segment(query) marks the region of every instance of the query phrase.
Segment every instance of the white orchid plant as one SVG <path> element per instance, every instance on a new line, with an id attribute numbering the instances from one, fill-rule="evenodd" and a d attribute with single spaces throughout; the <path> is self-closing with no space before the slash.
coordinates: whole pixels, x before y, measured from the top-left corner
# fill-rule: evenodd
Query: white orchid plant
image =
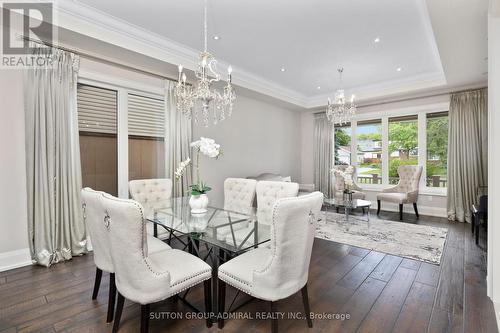
<path id="1" fill-rule="evenodd" d="M 218 159 L 222 154 L 222 150 L 219 145 L 213 139 L 201 137 L 200 140 L 194 141 L 190 145 L 196 152 L 196 164 L 193 164 L 190 158 L 186 159 L 187 160 L 181 162 L 175 172 L 175 176 L 176 180 L 180 180 L 185 173 L 189 165 L 193 165 L 196 169 L 196 175 L 197 179 L 195 184 L 190 185 L 191 190 L 191 194 L 195 196 L 208 193 L 211 189 L 207 184 L 200 180 L 200 154 L 204 155 L 210 158 Z"/>
<path id="2" fill-rule="evenodd" d="M 344 179 L 344 183 L 346 188 L 346 190 L 350 190 L 353 185 L 354 185 L 353 176 L 354 170 L 353 166 L 348 166 L 344 171 L 334 168 L 329 171 L 333 172 L 336 176 L 342 177 Z"/>

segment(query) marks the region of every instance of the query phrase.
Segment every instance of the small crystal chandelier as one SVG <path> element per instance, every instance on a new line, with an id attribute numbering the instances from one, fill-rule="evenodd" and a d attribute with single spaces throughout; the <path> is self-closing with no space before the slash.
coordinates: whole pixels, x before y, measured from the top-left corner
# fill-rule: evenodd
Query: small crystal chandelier
<path id="1" fill-rule="evenodd" d="M 338 68 L 340 78 L 340 88 L 335 93 L 334 102 L 332 103 L 330 98 L 328 98 L 328 102 L 326 110 L 326 115 L 328 120 L 335 124 L 342 125 L 350 122 L 352 118 L 356 112 L 356 105 L 354 104 L 354 100 L 355 96 L 351 95 L 350 103 L 346 105 L 346 101 L 344 89 L 342 89 L 342 81 L 343 67 Z"/>
<path id="2" fill-rule="evenodd" d="M 190 119 L 193 118 L 197 124 L 200 116 L 206 128 L 211 121 L 215 125 L 227 117 L 231 116 L 236 97 L 234 89 L 231 83 L 232 77 L 232 67 L 228 66 L 228 76 L 227 83 L 222 92 L 215 90 L 211 90 L 211 83 L 220 81 L 220 74 L 217 73 L 216 68 L 217 62 L 213 55 L 208 52 L 207 47 L 208 34 L 207 19 L 207 0 L 204 0 L 204 51 L 200 53 L 199 60 L 195 74 L 198 80 L 196 84 L 192 86 L 186 84 L 186 76 L 183 72 L 183 66 L 179 64 L 178 81 L 175 90 L 175 96 L 177 100 L 177 109 L 179 110 Z"/>

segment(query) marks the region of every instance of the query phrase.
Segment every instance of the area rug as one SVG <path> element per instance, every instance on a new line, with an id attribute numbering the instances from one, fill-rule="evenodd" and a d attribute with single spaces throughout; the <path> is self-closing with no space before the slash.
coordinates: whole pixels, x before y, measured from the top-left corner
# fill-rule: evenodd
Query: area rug
<path id="1" fill-rule="evenodd" d="M 347 223 L 343 214 L 339 214 L 329 211 L 326 223 L 323 211 L 317 224 L 316 237 L 336 242 L 417 260 L 427 262 L 433 264 L 439 264 L 441 259 L 447 234 L 447 229 L 445 228 L 391 221 L 379 219 L 372 216 L 369 222 L 360 220 L 350 217 Z M 361 218 L 361 216 L 356 216 L 356 218 Z"/>

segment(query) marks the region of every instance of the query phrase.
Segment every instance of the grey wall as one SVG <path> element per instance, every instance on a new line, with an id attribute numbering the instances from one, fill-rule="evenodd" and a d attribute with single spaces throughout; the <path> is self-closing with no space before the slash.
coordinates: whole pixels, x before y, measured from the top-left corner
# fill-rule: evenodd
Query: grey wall
<path id="1" fill-rule="evenodd" d="M 26 175 L 25 158 L 25 135 L 24 112 L 23 79 L 23 74 L 21 70 L 0 70 L 0 100 L 2 104 L 0 108 L 0 150 L 1 154 L 0 171 L 0 253 L 14 251 L 28 248 L 27 217 Z"/>
<path id="2" fill-rule="evenodd" d="M 488 220 L 496 222 L 488 224 L 488 247 L 487 251 L 488 255 L 488 272 L 487 276 L 488 294 L 492 299 L 495 304 L 497 315 L 497 320 L 500 319 L 499 313 L 500 305 L 500 226 L 497 222 L 500 217 L 500 207 L 496 205 L 500 202 L 500 174 L 496 172 L 500 161 L 499 147 L 500 143 L 500 96 L 498 92 L 500 91 L 500 1 L 495 1 L 490 14 L 488 27 L 488 33 L 489 53 L 488 57 L 489 67 L 489 78 L 488 87 L 489 109 L 488 113 L 489 121 L 488 137 L 489 141 L 488 146 L 488 165 L 490 171 L 488 175 L 489 203 Z"/>
<path id="3" fill-rule="evenodd" d="M 248 97 L 238 96 L 232 116 L 216 126 L 212 126 L 207 128 L 194 125 L 193 136 L 195 140 L 202 136 L 211 138 L 221 145 L 224 155 L 218 160 L 213 160 L 203 157 L 202 162 L 202 179 L 214 188 L 209 195 L 210 200 L 216 204 L 223 204 L 223 181 L 229 177 L 244 177 L 256 175 L 265 172 L 270 172 L 292 177 L 292 181 L 300 182 L 300 114 L 296 112 Z"/>

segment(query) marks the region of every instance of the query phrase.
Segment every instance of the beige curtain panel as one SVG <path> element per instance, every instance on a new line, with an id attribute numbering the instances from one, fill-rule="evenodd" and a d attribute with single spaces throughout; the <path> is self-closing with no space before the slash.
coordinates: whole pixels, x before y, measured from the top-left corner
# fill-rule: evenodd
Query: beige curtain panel
<path id="1" fill-rule="evenodd" d="M 487 96 L 487 88 L 455 94 L 452 93 L 449 114 L 448 172 L 448 191 L 447 196 L 448 218 L 452 220 L 471 222 L 471 205 L 475 203 L 478 186 L 483 186 L 487 184 L 487 153 L 488 149 L 487 136 L 488 129 L 487 124 L 488 111 Z"/>
<path id="2" fill-rule="evenodd" d="M 26 152 L 29 242 L 32 260 L 39 264 L 47 267 L 60 261 L 69 260 L 73 256 L 86 253 L 86 229 L 84 223 L 80 198 L 81 182 L 81 172 L 76 99 L 77 77 L 79 62 L 78 56 L 61 50 L 42 47 L 38 47 L 35 56 L 42 56 L 52 52 L 53 65 L 49 67 L 39 67 L 25 71 L 25 94 Z"/>
<path id="3" fill-rule="evenodd" d="M 166 79 L 165 84 L 165 132 L 166 143 L 165 145 L 166 153 L 167 177 L 171 178 L 173 184 L 172 193 L 172 197 L 178 197 L 187 195 L 188 191 L 188 187 L 192 184 L 192 177 L 191 168 L 189 168 L 183 177 L 177 181 L 175 178 L 175 172 L 180 162 L 186 160 L 190 155 L 191 150 L 190 145 L 192 141 L 192 123 L 190 119 L 177 110 L 176 105 L 176 101 L 174 92 L 175 88 L 175 82 Z"/>
<path id="4" fill-rule="evenodd" d="M 333 162 L 333 150 L 334 146 L 333 137 L 333 124 L 328 120 L 324 114 L 316 114 L 314 120 L 314 179 L 315 189 L 323 193 L 325 197 L 332 198 L 332 177 L 330 172 Z"/>

